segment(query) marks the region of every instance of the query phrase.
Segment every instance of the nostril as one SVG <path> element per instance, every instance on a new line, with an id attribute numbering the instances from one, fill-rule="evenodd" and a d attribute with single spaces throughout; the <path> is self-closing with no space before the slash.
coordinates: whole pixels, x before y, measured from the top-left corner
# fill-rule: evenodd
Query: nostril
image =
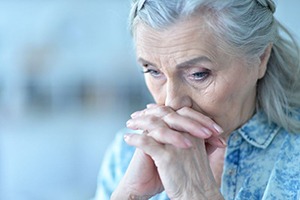
<path id="1" fill-rule="evenodd" d="M 171 99 L 167 99 L 165 103 L 165 105 L 170 107 L 174 110 L 178 110 L 184 107 L 190 107 L 190 109 L 193 105 L 192 100 L 191 98 L 187 96 L 182 96 L 184 97 L 176 97 Z"/>

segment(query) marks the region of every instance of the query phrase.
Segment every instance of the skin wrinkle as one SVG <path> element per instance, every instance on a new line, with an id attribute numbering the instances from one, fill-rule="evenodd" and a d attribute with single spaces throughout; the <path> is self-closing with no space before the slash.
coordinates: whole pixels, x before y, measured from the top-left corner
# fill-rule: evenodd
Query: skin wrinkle
<path id="1" fill-rule="evenodd" d="M 175 32 L 169 32 L 168 30 L 179 25 L 184 24 L 188 24 L 183 20 L 168 28 L 170 29 L 159 31 L 158 32 L 145 24 L 137 24 L 139 31 L 145 31 L 145 34 L 147 34 L 147 37 L 138 37 L 140 42 L 145 43 L 151 44 L 150 48 L 156 48 L 156 52 L 153 54 L 162 55 L 173 55 L 182 54 L 181 50 L 176 50 L 182 48 L 188 43 L 197 43 L 198 41 L 193 38 L 197 38 L 200 32 L 204 32 L 210 28 L 204 23 L 200 27 L 198 23 L 195 31 L 195 26 L 188 26 L 185 30 L 193 33 L 187 39 L 185 33 Z M 196 47 L 188 49 L 191 51 L 193 50 L 197 53 L 200 50 L 204 51 L 208 56 L 210 60 L 215 60 L 216 56 L 215 54 L 210 54 L 213 52 L 207 52 L 205 49 L 195 48 Z M 217 40 L 211 34 L 209 40 L 213 41 Z M 160 42 L 159 44 L 150 42 L 154 40 L 159 40 Z M 136 42 L 136 49 L 139 49 L 139 42 Z M 194 19 L 188 18 L 187 22 L 192 22 Z M 214 45 L 207 41 L 206 44 L 207 46 Z M 185 41 L 185 43 L 179 42 L 183 40 Z M 171 51 L 164 52 L 167 50 L 173 50 Z M 184 62 L 183 60 L 179 62 Z M 173 38 L 176 37 L 176 40 Z"/>
<path id="2" fill-rule="evenodd" d="M 202 112 L 213 118 L 216 122 L 223 126 L 228 134 L 235 129 L 240 126 L 251 117 L 254 111 L 255 104 L 256 84 L 257 79 L 256 75 L 258 66 L 254 66 L 246 70 L 246 63 L 239 63 L 241 58 L 238 59 L 228 55 L 227 52 L 221 52 L 209 31 L 196 25 L 203 24 L 200 17 L 183 23 L 180 23 L 166 30 L 160 31 L 151 28 L 142 24 L 137 24 L 136 43 L 137 57 L 147 60 L 155 64 L 164 75 L 165 79 L 160 81 L 164 83 L 173 84 L 169 92 L 168 87 L 158 85 L 157 81 L 146 74 L 146 82 L 149 89 L 155 100 L 159 104 L 164 105 L 167 99 L 173 99 L 187 96 L 192 99 L 194 109 Z M 192 86 L 188 84 L 182 84 L 189 82 L 177 74 L 181 72 L 175 70 L 174 66 L 191 59 L 196 56 L 203 55 L 212 60 L 212 64 L 204 66 L 211 70 L 211 76 L 198 86 Z M 245 92 L 235 87 L 244 87 L 240 85 L 247 85 Z M 219 110 L 212 107 L 212 104 L 218 104 L 214 107 L 221 109 Z M 240 74 L 247 74 L 245 77 L 239 77 Z M 241 65 L 241 67 L 230 67 L 233 65 Z M 209 99 L 208 103 L 200 99 Z M 249 74 L 250 76 L 249 81 L 245 82 Z M 223 85 L 223 90 L 217 89 Z M 181 94 L 177 93 L 181 90 Z M 218 93 L 216 97 L 214 93 Z"/>

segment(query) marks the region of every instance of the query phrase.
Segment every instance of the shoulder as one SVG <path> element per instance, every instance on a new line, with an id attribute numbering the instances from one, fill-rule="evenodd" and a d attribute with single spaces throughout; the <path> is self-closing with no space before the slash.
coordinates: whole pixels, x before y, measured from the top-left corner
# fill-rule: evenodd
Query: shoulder
<path id="1" fill-rule="evenodd" d="M 285 135 L 282 138 L 282 142 L 280 148 L 280 150 L 278 154 L 269 180 L 267 189 L 269 192 L 269 194 L 275 195 L 276 199 L 298 199 L 300 192 L 300 166 L 299 168 L 300 160 L 300 133 L 296 134 L 289 133 L 283 130 L 280 134 Z"/>
<path id="2" fill-rule="evenodd" d="M 282 141 L 280 149 L 280 153 L 278 159 L 283 160 L 285 160 L 291 162 L 297 162 L 297 166 L 299 166 L 300 159 L 300 133 L 290 133 L 284 130 L 280 133 L 282 140 Z M 297 157 L 299 157 L 299 159 L 294 159 Z M 299 167 L 298 168 L 300 169 Z"/>

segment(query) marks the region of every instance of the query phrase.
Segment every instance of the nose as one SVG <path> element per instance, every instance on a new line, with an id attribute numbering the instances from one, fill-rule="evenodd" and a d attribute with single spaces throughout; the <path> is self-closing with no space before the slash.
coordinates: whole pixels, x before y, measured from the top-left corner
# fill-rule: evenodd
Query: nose
<path id="1" fill-rule="evenodd" d="M 170 107 L 174 110 L 178 110 L 184 107 L 191 107 L 193 106 L 193 102 L 192 99 L 185 88 L 182 85 L 178 84 L 174 84 L 173 82 L 169 82 L 167 85 L 166 92 L 165 105 Z"/>

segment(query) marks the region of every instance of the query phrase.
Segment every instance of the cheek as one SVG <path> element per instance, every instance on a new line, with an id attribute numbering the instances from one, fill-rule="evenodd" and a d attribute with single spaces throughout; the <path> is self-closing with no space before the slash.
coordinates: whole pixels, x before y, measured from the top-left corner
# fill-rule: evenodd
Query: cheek
<path id="1" fill-rule="evenodd" d="M 256 81 L 257 83 L 256 71 L 254 67 L 251 68 L 242 63 L 237 62 L 232 64 L 232 67 L 220 74 L 216 78 L 214 84 L 211 89 L 213 89 L 209 95 L 212 96 L 215 103 L 214 106 L 219 109 L 219 113 L 229 116 L 231 112 L 233 116 L 236 115 L 243 111 L 243 106 L 247 103 L 251 103 L 255 99 L 256 93 Z"/>
<path id="2" fill-rule="evenodd" d="M 161 85 L 160 87 L 154 84 L 150 81 L 150 78 L 145 77 L 145 81 L 148 89 L 154 99 L 155 103 L 160 104 L 158 105 L 163 105 L 165 102 L 166 95 L 163 87 Z"/>
<path id="3" fill-rule="evenodd" d="M 226 114 L 229 109 L 230 105 L 234 98 L 234 94 L 231 89 L 227 87 L 219 90 L 213 89 L 213 90 L 201 93 L 197 98 L 197 103 L 206 114 L 213 118 L 221 116 L 224 116 L 224 112 Z"/>
<path id="4" fill-rule="evenodd" d="M 220 90 L 216 91 L 214 97 L 216 98 L 210 99 L 212 103 L 208 104 L 207 111 L 216 122 L 223 127 L 225 131 L 232 131 L 244 123 L 252 114 L 255 104 L 256 90 L 254 85 L 248 82 L 242 82 L 244 81 L 232 84 L 225 87 L 220 88 Z"/>
<path id="5" fill-rule="evenodd" d="M 232 115 L 236 115 L 241 109 L 241 107 L 246 98 L 248 90 L 246 90 L 241 86 L 240 82 L 236 83 L 222 82 L 222 84 L 215 84 L 202 93 L 196 98 L 200 101 L 197 102 L 203 111 L 213 118 L 227 118 Z"/>

